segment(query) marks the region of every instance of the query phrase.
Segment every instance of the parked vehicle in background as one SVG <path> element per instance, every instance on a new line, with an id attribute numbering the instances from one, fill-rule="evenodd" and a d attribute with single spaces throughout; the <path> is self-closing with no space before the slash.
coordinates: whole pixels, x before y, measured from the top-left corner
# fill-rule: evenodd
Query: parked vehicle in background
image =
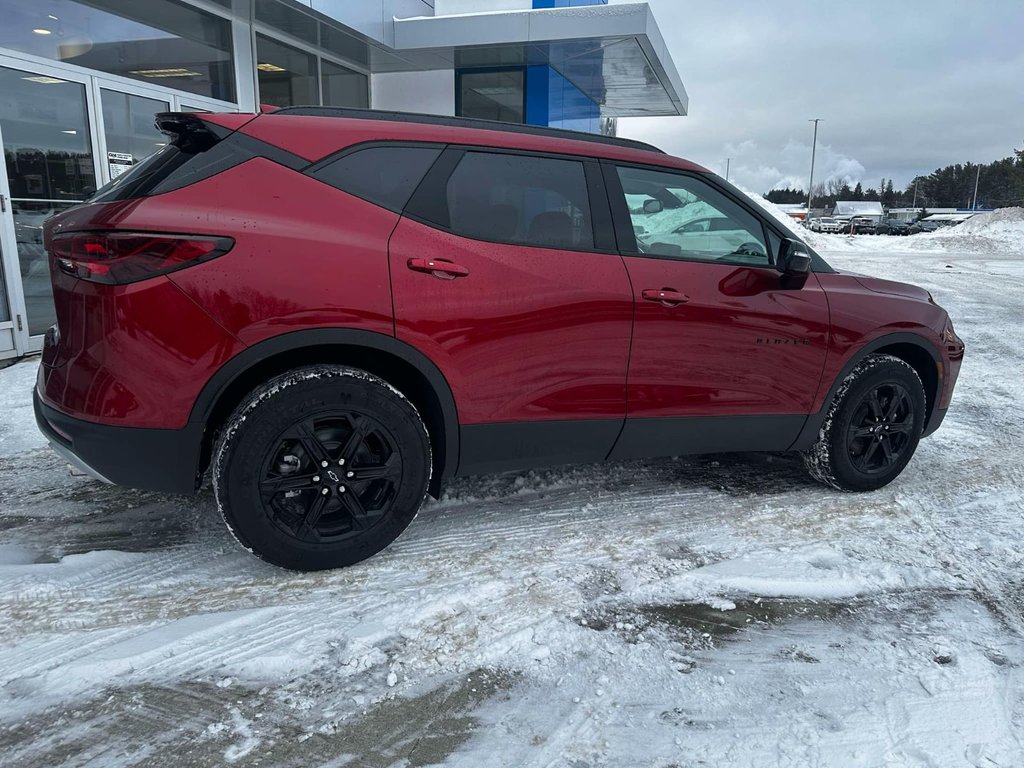
<path id="1" fill-rule="evenodd" d="M 656 235 L 666 242 L 677 245 L 685 252 L 716 252 L 742 254 L 751 253 L 759 259 L 764 258 L 764 250 L 758 242 L 752 240 L 749 232 L 727 216 L 718 215 L 698 218 L 674 229 L 670 235 Z M 642 243 L 651 241 L 652 235 L 638 236 L 638 241 Z"/>
<path id="2" fill-rule="evenodd" d="M 792 232 L 736 188 L 698 165 L 626 139 L 467 119 L 316 107 L 292 107 L 265 114 L 161 114 L 156 119 L 169 144 L 97 192 L 88 202 L 49 219 L 43 228 L 59 322 L 46 333 L 34 400 L 37 423 L 59 454 L 106 481 L 169 493 L 195 493 L 208 470 L 223 519 L 244 548 L 277 565 L 306 571 L 351 565 L 377 553 L 402 533 L 428 493 L 438 495 L 446 478 L 562 464 L 732 451 L 800 451 L 812 477 L 842 490 L 880 489 L 903 472 L 921 438 L 937 430 L 949 405 L 964 351 L 946 312 L 920 287 L 836 271 Z M 650 235 L 651 214 L 683 212 L 693 205 L 707 231 Z"/>
<path id="3" fill-rule="evenodd" d="M 854 217 L 851 221 L 851 234 L 876 234 L 877 222 L 875 219 L 863 217 Z"/>
<path id="4" fill-rule="evenodd" d="M 812 219 L 811 224 L 812 231 L 827 233 L 836 233 L 840 231 L 842 226 L 841 222 L 831 217 L 821 217 Z"/>
<path id="5" fill-rule="evenodd" d="M 907 235 L 909 228 L 908 223 L 897 219 L 882 219 L 875 228 L 875 234 L 898 235 Z"/>
<path id="6" fill-rule="evenodd" d="M 920 220 L 910 225 L 907 230 L 907 234 L 916 234 L 926 232 L 933 232 L 941 228 L 941 223 L 924 220 Z"/>

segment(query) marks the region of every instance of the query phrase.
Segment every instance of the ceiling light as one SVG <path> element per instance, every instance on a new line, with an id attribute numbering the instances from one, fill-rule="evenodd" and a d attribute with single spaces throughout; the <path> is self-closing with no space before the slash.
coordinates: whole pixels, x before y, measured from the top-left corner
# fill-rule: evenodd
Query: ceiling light
<path id="1" fill-rule="evenodd" d="M 27 76 L 20 79 L 33 82 L 47 84 L 54 84 L 67 82 L 65 80 L 47 76 Z"/>
<path id="2" fill-rule="evenodd" d="M 39 27 L 41 28 L 32 28 L 32 32 L 38 35 L 48 36 L 53 32 L 49 29 Z"/>
<path id="3" fill-rule="evenodd" d="M 59 19 L 56 15 L 50 14 L 48 14 L 48 18 L 52 19 L 53 20 L 59 20 Z"/>
<path id="4" fill-rule="evenodd" d="M 189 76 L 199 76 L 201 73 L 182 68 L 166 68 L 162 69 L 130 70 L 128 73 L 150 78 L 184 77 Z"/>
<path id="5" fill-rule="evenodd" d="M 62 130 L 61 132 L 66 134 L 73 135 L 77 135 L 77 130 L 71 129 L 67 130 Z"/>
<path id="6" fill-rule="evenodd" d="M 285 69 L 276 65 L 269 63 L 259 63 L 256 68 L 261 71 L 268 72 L 282 72 L 286 71 Z"/>

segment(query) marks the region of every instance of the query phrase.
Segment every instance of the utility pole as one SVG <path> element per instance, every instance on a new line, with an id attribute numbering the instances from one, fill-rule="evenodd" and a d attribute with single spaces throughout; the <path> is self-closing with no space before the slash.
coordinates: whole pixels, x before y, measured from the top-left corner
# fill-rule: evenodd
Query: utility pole
<path id="1" fill-rule="evenodd" d="M 807 210 L 807 216 L 810 217 L 811 213 L 811 207 L 813 191 L 813 179 L 815 159 L 816 149 L 816 139 L 818 127 L 818 123 L 822 120 L 821 118 L 809 119 L 809 122 L 814 122 L 814 127 L 812 143 L 812 154 L 808 187 Z"/>
<path id="2" fill-rule="evenodd" d="M 976 211 L 978 185 L 980 180 L 980 171 L 981 167 L 979 163 L 977 171 L 976 180 L 973 197 L 972 207 L 972 211 Z"/>
<path id="3" fill-rule="evenodd" d="M 916 202 L 918 182 L 919 181 L 915 180 L 913 196 L 912 208 L 916 210 Z"/>
<path id="4" fill-rule="evenodd" d="M 727 158 L 727 166 L 726 170 L 725 179 L 727 182 L 729 179 L 731 158 Z"/>

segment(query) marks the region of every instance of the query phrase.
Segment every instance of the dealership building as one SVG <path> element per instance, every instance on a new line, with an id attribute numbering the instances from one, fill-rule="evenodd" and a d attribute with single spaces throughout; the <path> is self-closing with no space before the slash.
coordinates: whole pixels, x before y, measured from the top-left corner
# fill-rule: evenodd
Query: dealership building
<path id="1" fill-rule="evenodd" d="M 36 351 L 55 317 L 40 229 L 46 218 L 82 201 L 88 194 L 159 149 L 167 139 L 153 127 L 153 114 L 164 111 L 255 111 L 261 106 L 318 105 L 412 111 L 490 119 L 595 132 L 612 130 L 615 116 L 686 115 L 687 95 L 647 3 L 608 4 L 599 0 L 0 0 L 0 140 L 5 160 L 0 179 L 0 359 Z"/>

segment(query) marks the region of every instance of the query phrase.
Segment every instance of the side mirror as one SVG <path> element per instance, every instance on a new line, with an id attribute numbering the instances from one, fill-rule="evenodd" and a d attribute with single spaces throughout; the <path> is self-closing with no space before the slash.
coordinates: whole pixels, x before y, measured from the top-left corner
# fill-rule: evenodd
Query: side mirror
<path id="1" fill-rule="evenodd" d="M 648 199 L 643 204 L 643 209 L 644 213 L 651 214 L 659 213 L 663 210 L 663 206 L 662 202 L 656 199 Z"/>
<path id="2" fill-rule="evenodd" d="M 778 266 L 779 270 L 786 276 L 806 276 L 811 272 L 812 260 L 810 254 L 802 242 L 792 239 L 785 239 L 782 244 Z"/>

